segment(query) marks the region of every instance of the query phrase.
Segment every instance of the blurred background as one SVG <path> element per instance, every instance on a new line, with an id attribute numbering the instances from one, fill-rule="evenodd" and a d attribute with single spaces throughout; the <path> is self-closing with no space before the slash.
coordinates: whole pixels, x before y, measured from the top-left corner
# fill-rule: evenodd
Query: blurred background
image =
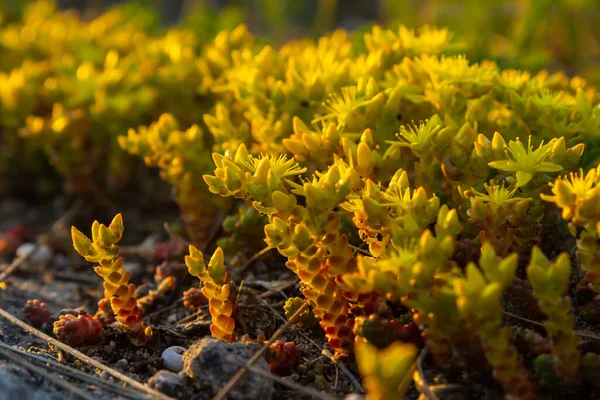
<path id="1" fill-rule="evenodd" d="M 158 204 L 172 204 L 170 188 L 161 186 L 155 170 L 150 170 L 120 147 L 119 138 L 132 127 L 149 126 L 165 113 L 173 114 L 182 128 L 203 123 L 205 113 L 215 113 L 213 93 L 208 89 L 224 63 L 216 63 L 211 67 L 200 63 L 219 32 L 245 23 L 253 35 L 250 46 L 272 45 L 276 48 L 289 41 L 307 37 L 314 39 L 340 28 L 350 31 L 351 57 L 367 52 L 363 36 L 377 24 L 390 30 L 383 33 L 396 44 L 400 25 L 415 29 L 426 24 L 449 29 L 454 35 L 444 54 L 465 54 L 471 62 L 494 61 L 501 67 L 537 72 L 544 69 L 581 77 L 600 88 L 600 0 L 196 0 L 0 0 L 0 198 L 7 195 L 49 200 L 64 193 L 81 194 L 119 205 L 129 201 L 137 209 L 142 203 L 150 210 Z M 600 157 L 600 144 L 587 149 L 588 164 Z M 548 106 L 553 110 L 560 106 L 560 99 L 548 95 Z M 212 136 L 206 135 L 203 144 L 210 149 Z M 153 195 L 129 196 L 130 192 Z"/>
<path id="2" fill-rule="evenodd" d="M 536 70 L 546 68 L 552 71 L 563 70 L 569 75 L 581 75 L 596 84 L 600 83 L 600 0 L 339 0 L 139 0 L 134 2 L 145 12 L 137 18 L 153 18 L 156 29 L 179 23 L 200 33 L 200 37 L 210 37 L 215 30 L 233 27 L 242 22 L 246 23 L 252 32 L 271 43 L 278 44 L 303 36 L 317 36 L 337 28 L 343 28 L 359 33 L 377 23 L 392 28 L 400 24 L 415 28 L 424 24 L 448 27 L 454 34 L 455 41 L 465 45 L 460 49 L 472 62 L 490 58 L 503 67 Z M 63 9 L 75 8 L 86 18 L 91 18 L 114 5 L 133 2 L 124 0 L 58 0 L 58 6 Z M 0 9 L 5 19 L 18 19 L 22 9 L 30 0 L 5 0 L 0 3 Z"/>

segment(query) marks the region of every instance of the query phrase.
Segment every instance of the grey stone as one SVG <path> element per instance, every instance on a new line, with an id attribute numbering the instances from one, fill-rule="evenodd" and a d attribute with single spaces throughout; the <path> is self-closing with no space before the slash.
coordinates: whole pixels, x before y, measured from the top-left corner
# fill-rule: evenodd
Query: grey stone
<path id="1" fill-rule="evenodd" d="M 44 244 L 40 244 L 36 250 L 36 244 L 27 242 L 22 244 L 17 248 L 16 253 L 17 257 L 24 257 L 29 256 L 28 263 L 35 265 L 45 264 L 49 262 L 53 257 L 53 253 L 52 249 L 48 246 Z"/>
<path id="2" fill-rule="evenodd" d="M 185 385 L 180 376 L 176 374 L 166 370 L 160 370 L 150 378 L 147 383 L 148 387 L 152 388 L 172 397 L 181 398 L 185 390 Z"/>
<path id="3" fill-rule="evenodd" d="M 171 346 L 164 350 L 161 356 L 163 360 L 163 365 L 169 370 L 177 373 L 183 370 L 183 363 L 182 359 L 183 355 L 186 350 L 184 347 L 178 346 Z"/>
<path id="4" fill-rule="evenodd" d="M 244 364 L 261 347 L 256 344 L 233 343 L 229 344 L 212 338 L 206 337 L 190 347 L 183 355 L 184 373 L 192 380 L 196 390 L 201 391 L 212 397 L 221 389 L 240 368 L 240 364 Z M 249 399 L 271 400 L 274 391 L 272 381 L 249 371 L 228 394 L 226 398 L 232 400 Z M 268 371 L 268 363 L 261 357 L 253 366 Z"/>
<path id="5" fill-rule="evenodd" d="M 1 389 L 0 398 L 10 399 L 35 400 L 43 400 L 63 398 L 70 398 L 55 392 L 50 394 L 47 389 L 35 384 L 35 379 L 26 371 L 23 368 L 0 361 L 0 387 Z"/>

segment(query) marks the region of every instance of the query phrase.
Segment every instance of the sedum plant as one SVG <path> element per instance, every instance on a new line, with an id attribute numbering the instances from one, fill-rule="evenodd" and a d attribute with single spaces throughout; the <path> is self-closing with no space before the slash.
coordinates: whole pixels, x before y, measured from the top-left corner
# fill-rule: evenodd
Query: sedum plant
<path id="1" fill-rule="evenodd" d="M 330 344 L 340 357 L 352 351 L 354 342 L 381 346 L 395 340 L 416 340 L 403 333 L 389 311 L 399 303 L 410 309 L 414 322 L 438 366 L 485 365 L 513 398 L 536 398 L 538 391 L 534 375 L 528 372 L 511 338 L 511 329 L 503 326 L 503 294 L 530 261 L 539 259 L 538 246 L 554 234 L 550 226 L 557 214 L 548 204 L 548 184 L 584 163 L 586 146 L 593 146 L 600 128 L 598 92 L 579 78 L 501 69 L 492 63 L 471 64 L 465 57 L 439 55 L 449 44 L 440 31 L 430 28 L 418 32 L 404 31 L 403 47 L 389 44 L 375 27 L 366 52 L 356 52 L 347 66 L 346 38 L 339 31 L 314 43 L 300 42 L 284 46 L 278 53 L 268 47 L 232 51 L 232 71 L 222 73 L 215 88 L 216 104 L 214 115 L 205 117 L 209 131 L 215 136 L 214 173 L 203 176 L 212 194 L 243 199 L 269 218 L 264 228 L 265 242 L 288 259 L 287 266 L 301 279 L 301 287 Z M 565 324 L 561 337 L 552 351 L 558 369 L 572 348 L 573 324 Z M 561 304 L 565 291 L 544 293 L 532 282 L 536 299 L 552 298 L 552 304 Z M 357 237 L 364 247 L 359 253 L 349 240 Z M 244 81 L 243 69 L 253 71 L 253 79 Z M 472 257 L 459 262 L 458 254 L 465 251 Z M 394 378 L 394 385 L 402 385 L 404 376 Z M 305 92 L 295 85 L 301 76 Z M 385 339 L 372 336 L 383 329 Z M 573 376 L 583 376 L 574 366 Z M 423 45 L 439 39 L 436 46 Z M 354 225 L 341 224 L 342 217 Z"/>
<path id="2" fill-rule="evenodd" d="M 568 176 L 560 177 L 551 183 L 552 194 L 542 194 L 542 199 L 556 204 L 562 211 L 562 218 L 569 222 L 569 230 L 571 234 L 577 237 L 577 257 L 581 265 L 586 272 L 585 276 L 588 283 L 596 292 L 600 292 L 600 250 L 597 243 L 600 230 L 600 213 L 598 209 L 599 187 L 599 168 L 594 168 L 584 174 L 583 169 L 576 174 L 572 173 Z"/>
<path id="3" fill-rule="evenodd" d="M 98 319 L 86 314 L 75 316 L 71 314 L 67 314 L 65 315 L 60 315 L 57 321 L 53 325 L 53 332 L 59 340 L 73 346 L 77 346 L 96 343 L 102 331 L 102 323 Z"/>
<path id="4" fill-rule="evenodd" d="M 268 215 L 270 223 L 265 226 L 266 243 L 271 247 L 277 248 L 281 254 L 288 257 L 287 266 L 298 274 L 304 286 L 303 293 L 314 305 L 314 311 L 326 333 L 330 345 L 341 352 L 351 341 L 352 320 L 348 317 L 348 294 L 344 295 L 332 279 L 355 267 L 353 254 L 344 235 L 338 236 L 339 216 L 331 210 L 336 204 L 336 198 L 349 189 L 351 176 L 334 167 L 320 177 L 303 185 L 293 184 L 292 178 L 305 171 L 292 160 L 281 157 L 262 156 L 257 158 L 250 155 L 243 144 L 232 159 L 216 154 L 214 158 L 218 168 L 215 175 L 206 175 L 205 180 L 212 192 L 241 198 L 250 197 L 256 209 Z M 299 205 L 293 192 L 300 193 L 306 197 L 306 206 Z"/>
<path id="5" fill-rule="evenodd" d="M 232 316 L 234 312 L 235 297 L 229 285 L 229 275 L 224 264 L 224 255 L 221 247 L 217 249 L 206 266 L 203 253 L 190 244 L 189 251 L 190 254 L 185 257 L 185 262 L 190 274 L 199 278 L 203 284 L 202 293 L 208 300 L 210 311 L 212 318 L 211 333 L 216 339 L 233 340 L 234 336 L 235 322 Z"/>
<path id="6" fill-rule="evenodd" d="M 567 295 L 571 272 L 571 263 L 567 253 L 561 253 L 554 262 L 550 262 L 538 247 L 534 247 L 529 265 L 527 269 L 527 275 L 533 288 L 533 293 L 541 310 L 548 318 L 544 325 L 549 337 L 552 341 L 552 355 L 556 372 L 566 383 L 576 383 L 579 378 L 580 353 L 578 349 L 579 337 L 573 330 L 575 321 L 571 311 L 571 300 Z"/>
<path id="7" fill-rule="evenodd" d="M 383 350 L 379 350 L 374 346 L 367 343 L 359 343 L 357 346 L 357 361 L 359 369 L 365 381 L 365 386 L 368 392 L 369 398 L 376 400 L 381 400 L 397 398 L 402 398 L 411 383 L 411 373 L 415 367 L 415 361 L 418 351 L 417 347 L 411 344 L 395 343 Z"/>
<path id="8" fill-rule="evenodd" d="M 158 121 L 147 127 L 140 127 L 137 131 L 131 127 L 126 137 L 122 135 L 119 139 L 120 145 L 130 153 L 142 157 L 146 165 L 150 167 L 159 167 L 162 178 L 174 187 L 174 197 L 180 207 L 183 220 L 186 224 L 190 237 L 194 243 L 201 244 L 205 243 L 214 223 L 211 219 L 220 208 L 210 196 L 205 186 L 200 184 L 201 175 L 208 170 L 209 156 L 201 127 L 195 125 L 184 131 L 178 129 L 180 125 L 172 114 L 163 114 Z"/>
<path id="9" fill-rule="evenodd" d="M 514 279 L 517 266 L 517 257 L 515 253 L 505 259 L 499 260 L 493 247 L 489 244 L 484 244 L 479 264 L 480 269 L 471 262 L 466 268 L 465 277 L 456 279 L 454 283 L 457 296 L 457 306 L 461 315 L 479 337 L 486 357 L 493 369 L 495 378 L 504 386 L 506 392 L 516 398 L 536 398 L 536 389 L 531 381 L 531 377 L 521 363 L 516 348 L 510 344 L 510 329 L 502 326 L 502 292 L 511 284 Z"/>
<path id="10" fill-rule="evenodd" d="M 511 289 L 516 276 L 527 277 L 545 321 L 551 348 L 552 369 L 571 385 L 595 376 L 580 365 L 597 365 L 596 353 L 590 352 L 580 359 L 569 288 L 572 266 L 564 252 L 572 249 L 559 235 L 564 224 L 577 241 L 577 260 L 586 274 L 577 284 L 597 291 L 600 280 L 598 253 L 597 143 L 600 131 L 600 93 L 580 77 L 502 68 L 489 60 L 474 64 L 462 55 L 451 55 L 457 48 L 448 29 L 431 28 L 390 30 L 376 27 L 364 34 L 362 45 L 341 29 L 314 40 L 297 40 L 278 47 L 259 44 L 244 25 L 218 33 L 204 48 L 188 30 L 173 30 L 161 36 L 114 10 L 87 24 L 67 13 L 55 13 L 45 2 L 27 14 L 23 23 L 35 32 L 33 38 L 16 35 L 20 27 L 0 27 L 0 42 L 11 54 L 0 62 L 0 126 L 11 144 L 22 139 L 45 150 L 61 173 L 76 184 L 96 169 L 98 160 L 108 160 L 109 170 L 127 175 L 128 154 L 141 158 L 172 186 L 192 241 L 186 261 L 189 272 L 203 282 L 202 294 L 209 300 L 213 337 L 234 341 L 236 302 L 220 246 L 206 263 L 199 246 L 207 246 L 217 212 L 235 203 L 246 203 L 224 222 L 230 240 L 220 240 L 227 251 L 238 251 L 245 235 L 247 247 L 262 247 L 255 233 L 287 260 L 286 266 L 296 274 L 314 316 L 302 315 L 305 328 L 317 321 L 338 358 L 354 353 L 372 398 L 399 398 L 409 385 L 419 345 L 427 347 L 437 367 L 490 372 L 512 399 L 536 399 L 541 368 L 531 375 L 503 318 L 504 292 Z M 141 344 L 151 339 L 151 331 L 144 323 L 116 245 L 124 231 L 119 215 L 108 227 L 94 222 L 91 240 L 73 227 L 74 248 L 89 261 L 99 263 L 96 272 L 105 279 L 105 297 L 99 304 L 98 319 L 115 320 Z M 293 297 L 284 308 L 290 316 L 303 300 Z M 188 305 L 202 301 L 196 290 L 187 294 Z M 90 42 L 92 55 L 75 51 Z M 46 50 L 47 39 L 56 41 L 56 50 Z"/>
<path id="11" fill-rule="evenodd" d="M 89 262 L 98 263 L 94 268 L 95 272 L 104 279 L 104 303 L 98 307 L 100 311 L 107 306 L 105 301 L 109 301 L 115 319 L 121 328 L 129 334 L 133 343 L 140 345 L 148 344 L 152 338 L 152 329 L 142 321 L 142 314 L 138 307 L 137 301 L 134 296 L 135 286 L 129 282 L 131 272 L 123 270 L 124 262 L 123 258 L 119 257 L 117 244 L 122 237 L 124 228 L 121 214 L 117 214 L 108 227 L 95 220 L 92 226 L 92 238 L 89 238 L 73 226 L 71 230 L 73 245 L 76 251 Z"/>

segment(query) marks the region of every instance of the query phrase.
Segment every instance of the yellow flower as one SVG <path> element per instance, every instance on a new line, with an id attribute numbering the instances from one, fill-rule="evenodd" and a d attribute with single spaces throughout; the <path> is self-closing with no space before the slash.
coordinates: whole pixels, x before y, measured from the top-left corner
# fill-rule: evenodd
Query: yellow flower
<path id="1" fill-rule="evenodd" d="M 541 198 L 545 201 L 554 203 L 562 209 L 562 218 L 568 221 L 572 221 L 577 226 L 583 226 L 587 224 L 595 224 L 599 214 L 598 200 L 600 197 L 600 175 L 598 169 L 593 169 L 584 174 L 583 169 L 576 174 L 572 173 L 568 176 L 560 177 L 554 182 L 549 184 L 552 188 L 552 195 L 540 194 Z"/>
<path id="2" fill-rule="evenodd" d="M 497 185 L 492 182 L 490 185 L 484 183 L 484 187 L 487 193 L 487 194 L 479 192 L 474 189 L 470 191 L 474 196 L 475 198 L 480 199 L 485 202 L 492 203 L 496 205 L 501 205 L 507 203 L 513 202 L 517 202 L 523 200 L 530 200 L 529 198 L 527 199 L 519 197 L 513 197 L 513 196 L 517 190 L 517 188 L 510 190 L 502 185 Z"/>
<path id="3" fill-rule="evenodd" d="M 306 168 L 302 168 L 292 159 L 288 159 L 286 155 L 273 156 L 271 155 L 263 155 L 259 157 L 254 157 L 249 154 L 245 145 L 243 143 L 239 148 L 235 156 L 235 162 L 245 167 L 250 171 L 258 175 L 261 175 L 270 169 L 275 175 L 281 179 L 289 176 L 303 174 L 306 170 Z"/>
<path id="4" fill-rule="evenodd" d="M 529 183 L 533 177 L 534 173 L 541 172 L 556 172 L 562 170 L 562 166 L 545 160 L 552 148 L 556 139 L 551 140 L 547 145 L 542 144 L 534 151 L 531 145 L 531 137 L 530 135 L 527 150 L 518 138 L 516 141 L 510 141 L 507 147 L 507 154 L 513 159 L 494 161 L 487 164 L 491 167 L 503 171 L 516 172 L 517 184 L 522 187 Z"/>

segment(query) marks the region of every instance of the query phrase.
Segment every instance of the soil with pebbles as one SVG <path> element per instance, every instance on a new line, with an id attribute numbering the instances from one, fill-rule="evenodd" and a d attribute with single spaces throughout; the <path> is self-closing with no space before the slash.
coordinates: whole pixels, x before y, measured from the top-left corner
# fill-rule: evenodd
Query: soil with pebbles
<path id="1" fill-rule="evenodd" d="M 47 303 L 55 319 L 60 313 L 84 311 L 93 314 L 96 310 L 96 302 L 102 295 L 102 280 L 93 272 L 92 265 L 80 258 L 69 249 L 68 227 L 62 227 L 64 246 L 56 250 L 51 260 L 42 266 L 27 261 L 6 279 L 6 287 L 0 290 L 0 307 L 27 323 L 23 308 L 27 300 L 38 299 Z M 153 346 L 140 348 L 132 345 L 125 334 L 111 327 L 104 327 L 98 343 L 76 348 L 88 356 L 141 382 L 145 382 L 164 367 L 161 353 L 169 346 L 189 347 L 205 336 L 210 336 L 209 326 L 210 316 L 206 308 L 200 308 L 192 321 L 178 323 L 194 314 L 177 301 L 178 296 L 163 296 L 148 313 L 154 332 Z M 289 285 L 296 277 L 286 267 L 281 258 L 257 261 L 239 276 L 232 270 L 236 282 L 244 281 L 238 300 L 237 323 L 247 340 L 254 340 L 260 335 L 269 338 L 285 321 L 282 304 L 288 296 L 300 296 L 299 285 Z M 314 387 L 334 395 L 346 395 L 355 389 L 336 364 L 321 353 L 326 341 L 320 328 L 304 331 L 292 326 L 278 339 L 295 342 L 300 355 L 300 362 L 291 375 L 285 378 L 302 385 Z M 54 222 L 60 218 L 71 205 L 64 200 L 46 204 L 29 204 L 14 200 L 0 201 L 0 233 L 19 224 L 27 225 L 28 232 L 26 241 L 34 242 L 42 235 L 47 233 Z M 68 354 L 56 349 L 3 318 L 0 318 L 0 341 L 12 347 L 56 360 L 104 379 L 115 381 L 105 372 L 97 371 Z M 0 358 L 0 382 L 19 382 L 18 387 L 10 388 L 19 398 L 75 399 L 74 395 L 11 363 Z M 167 238 L 160 230 L 164 221 L 176 222 L 176 210 L 172 210 L 154 221 L 133 209 L 123 209 L 126 230 L 122 246 L 138 244 L 150 235 L 157 234 Z M 156 287 L 153 278 L 155 267 L 144 261 L 133 259 L 127 261 L 127 268 L 132 269 L 132 282 L 138 286 Z M 310 397 L 275 382 L 272 399 L 301 399 Z M 92 212 L 84 208 L 72 223 L 85 232 L 93 219 Z M 112 399 L 115 395 L 99 390 L 92 390 L 93 396 L 99 399 Z M 0 258 L 0 274 L 14 260 L 13 256 Z M 285 285 L 290 286 L 263 299 L 258 295 Z M 50 322 L 39 329 L 52 336 L 52 326 Z M 110 214 L 107 210 L 105 218 L 94 215 L 98 219 L 110 221 Z M 188 279 L 186 289 L 191 285 L 198 286 L 194 279 Z M 67 377 L 63 378 L 77 386 L 81 383 Z M 161 314 L 160 309 L 172 303 L 176 303 Z M 349 365 L 357 377 L 355 366 Z M 54 373 L 51 367 L 46 367 L 47 372 Z M 186 393 L 186 399 L 194 393 Z"/>

